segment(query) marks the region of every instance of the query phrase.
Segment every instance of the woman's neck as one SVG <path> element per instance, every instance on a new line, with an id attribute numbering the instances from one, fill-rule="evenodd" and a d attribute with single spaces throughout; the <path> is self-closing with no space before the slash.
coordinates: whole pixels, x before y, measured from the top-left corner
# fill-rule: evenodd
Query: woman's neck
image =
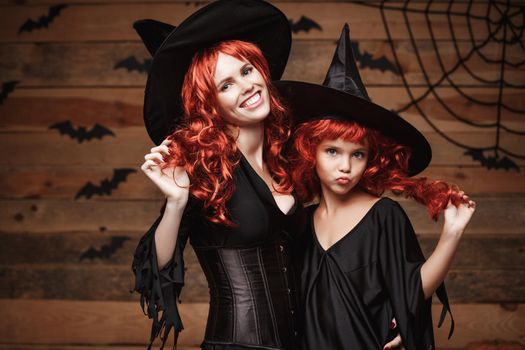
<path id="1" fill-rule="evenodd" d="M 251 160 L 251 163 L 254 162 L 262 169 L 263 167 L 263 155 L 264 133 L 264 126 L 262 122 L 258 124 L 240 127 L 236 127 L 234 130 L 237 134 L 236 144 L 239 149 L 245 157 Z"/>

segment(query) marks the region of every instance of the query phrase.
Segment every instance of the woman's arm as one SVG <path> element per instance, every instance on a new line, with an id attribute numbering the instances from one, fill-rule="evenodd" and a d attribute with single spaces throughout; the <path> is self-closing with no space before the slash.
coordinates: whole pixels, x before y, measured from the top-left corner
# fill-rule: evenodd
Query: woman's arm
<path id="1" fill-rule="evenodd" d="M 435 249 L 431 255 L 421 268 L 421 278 L 423 291 L 426 299 L 430 298 L 435 291 L 444 280 L 451 265 L 462 235 L 474 212 L 477 204 L 461 192 L 462 200 L 457 207 L 450 202 L 444 211 L 444 224 L 442 233 Z"/>
<path id="2" fill-rule="evenodd" d="M 165 196 L 167 200 L 166 207 L 161 220 L 155 232 L 155 243 L 158 267 L 161 269 L 170 261 L 173 255 L 177 241 L 178 233 L 184 210 L 188 200 L 190 183 L 186 171 L 181 167 L 170 167 L 163 170 L 161 169 L 165 162 L 164 157 L 169 156 L 169 150 L 168 145 L 173 141 L 166 139 L 158 146 L 151 149 L 150 153 L 145 155 L 145 161 L 141 167 L 142 170 L 161 191 Z"/>

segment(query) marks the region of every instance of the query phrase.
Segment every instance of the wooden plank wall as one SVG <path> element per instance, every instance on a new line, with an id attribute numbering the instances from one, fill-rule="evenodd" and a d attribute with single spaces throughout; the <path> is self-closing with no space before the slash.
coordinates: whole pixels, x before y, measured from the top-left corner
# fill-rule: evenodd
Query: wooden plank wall
<path id="1" fill-rule="evenodd" d="M 37 19 L 58 3 L 48 0 L 0 0 L 0 84 L 18 81 L 10 93 L 4 84 L 0 112 L 0 349 L 143 349 L 149 335 L 149 322 L 140 312 L 137 295 L 128 293 L 133 283 L 129 263 L 138 240 L 157 215 L 162 196 L 138 169 L 144 155 L 152 145 L 142 125 L 142 106 L 148 54 L 131 26 L 137 18 L 153 18 L 176 25 L 204 2 L 125 0 L 63 0 L 60 13 L 44 28 L 18 32 L 27 19 Z M 488 170 L 437 133 L 413 106 L 401 114 L 425 133 L 433 147 L 434 159 L 423 175 L 455 182 L 478 202 L 478 210 L 464 238 L 447 281 L 456 323 L 455 336 L 447 341 L 447 327 L 436 331 L 439 349 L 460 349 L 475 341 L 505 340 L 525 343 L 525 161 L 513 158 L 519 169 Z M 315 21 L 321 28 L 295 32 L 291 57 L 284 78 L 321 83 L 343 23 L 350 23 L 352 39 L 358 41 L 360 53 L 395 62 L 378 6 L 341 2 L 302 1 L 275 2 L 296 23 L 303 15 Z M 428 93 L 427 80 L 434 84 L 444 76 L 435 49 L 447 70 L 457 64 L 456 49 L 465 56 L 472 46 L 468 23 L 460 16 L 451 16 L 457 47 L 453 43 L 447 17 L 438 13 L 450 6 L 447 1 L 433 3 L 432 28 L 437 44 L 433 46 L 424 14 L 411 12 L 409 21 L 415 37 L 412 42 L 402 12 L 393 10 L 386 14 L 394 47 L 414 97 Z M 494 122 L 498 111 L 494 106 L 471 103 L 455 90 L 453 84 L 459 85 L 465 94 L 486 102 L 498 101 L 499 88 L 472 78 L 472 73 L 489 80 L 499 79 L 499 65 L 484 63 L 478 54 L 470 56 L 467 67 L 459 67 L 449 80 L 443 80 L 420 105 L 432 123 L 454 140 L 475 147 L 492 146 L 497 136 L 493 128 L 477 128 L 458 121 L 440 105 L 441 100 L 460 114 L 480 124 Z M 197 348 L 202 340 L 208 301 L 206 282 L 191 249 L 186 249 L 188 276 L 181 309 L 186 328 L 179 339 L 182 347 Z M 362 68 L 362 76 L 373 100 L 391 109 L 399 109 L 411 101 L 400 75 L 390 70 Z M 432 251 L 441 225 L 430 222 L 422 207 L 403 201 L 427 254 Z M 524 68 L 507 66 L 505 79 L 518 87 L 505 87 L 502 96 L 505 103 L 517 110 L 524 110 L 523 88 L 525 77 Z M 114 134 L 80 142 L 60 133 L 50 125 L 66 121 L 88 130 L 98 123 Z M 111 179 L 117 170 L 128 175 L 109 195 L 82 196 L 80 189 L 89 182 L 98 185 L 103 179 Z M 523 136 L 502 130 L 500 144 L 512 152 L 523 154 Z M 504 111 L 500 117 L 508 128 L 525 131 L 524 113 Z M 511 62 L 521 61 L 525 56 L 520 45 L 510 45 L 506 55 Z M 484 20 L 471 22 L 476 43 L 482 40 L 487 30 Z M 491 58 L 498 58 L 502 46 L 491 42 L 482 51 Z M 488 4 L 480 0 L 470 7 L 471 13 L 483 14 Z M 132 68 L 119 68 L 119 64 L 132 56 L 138 61 Z M 427 77 L 418 66 L 415 47 L 423 59 Z M 457 1 L 452 8 L 457 12 L 464 11 L 469 4 Z M 425 9 L 427 2 L 411 2 L 411 8 Z M 389 2 L 395 8 L 403 3 Z"/>

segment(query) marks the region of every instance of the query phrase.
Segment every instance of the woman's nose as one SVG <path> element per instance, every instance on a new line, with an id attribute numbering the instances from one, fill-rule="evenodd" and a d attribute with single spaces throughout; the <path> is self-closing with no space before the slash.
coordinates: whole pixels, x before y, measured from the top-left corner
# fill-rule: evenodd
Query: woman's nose
<path id="1" fill-rule="evenodd" d="M 244 93 L 252 91 L 254 86 L 252 82 L 248 79 L 242 79 L 240 83 L 239 82 L 242 92 Z"/>

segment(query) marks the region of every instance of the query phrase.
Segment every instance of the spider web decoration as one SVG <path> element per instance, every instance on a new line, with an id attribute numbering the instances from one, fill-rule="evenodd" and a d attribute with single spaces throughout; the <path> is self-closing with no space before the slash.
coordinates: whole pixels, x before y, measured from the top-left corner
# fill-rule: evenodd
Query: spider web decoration
<path id="1" fill-rule="evenodd" d="M 523 65 L 525 61 L 525 49 L 523 38 L 525 27 L 525 4 L 513 4 L 509 1 L 459 2 L 452 0 L 446 3 L 431 1 L 424 3 L 407 0 L 402 3 L 394 3 L 384 0 L 377 3 L 357 1 L 361 5 L 379 8 L 387 37 L 403 85 L 410 99 L 410 103 L 395 111 L 400 113 L 413 107 L 438 134 L 453 144 L 464 149 L 465 153 L 489 169 L 521 170 L 513 159 L 525 159 L 524 148 L 516 151 L 517 145 L 524 143 L 525 130 L 519 130 L 523 123 L 525 111 L 521 97 L 509 102 L 509 95 L 524 96 Z M 446 132 L 437 120 L 431 120 L 424 108 L 425 104 L 438 106 L 443 109 L 456 121 L 468 126 L 467 129 L 473 131 L 483 129 L 492 134 L 494 142 L 489 145 L 473 145 L 461 140 L 456 140 Z M 413 51 L 415 66 L 419 69 L 425 85 L 422 94 L 420 84 L 411 84 L 403 70 L 396 45 L 392 36 L 392 26 L 389 22 L 389 16 L 395 16 L 396 26 L 403 25 L 408 35 L 409 49 Z M 490 111 L 489 120 L 485 118 L 480 122 L 478 116 L 471 112 L 467 114 L 450 104 L 450 97 L 442 96 L 442 92 L 452 89 L 455 95 L 452 101 L 462 100 L 464 105 L 480 108 Z M 469 90 L 491 89 L 496 92 L 493 96 L 483 94 L 482 99 L 471 92 Z M 417 16 L 421 23 L 417 33 L 414 28 L 413 16 Z M 428 72 L 429 58 L 433 65 L 432 70 L 438 69 L 438 74 Z M 432 23 L 435 19 L 445 24 L 446 28 Z M 422 57 L 426 50 L 431 52 L 432 56 Z M 472 83 L 457 83 L 458 78 Z M 452 52 L 452 60 L 443 54 Z M 442 41 L 444 31 L 450 36 Z M 425 27 L 426 33 L 421 33 L 421 27 Z M 422 44 L 428 46 L 421 49 Z"/>

